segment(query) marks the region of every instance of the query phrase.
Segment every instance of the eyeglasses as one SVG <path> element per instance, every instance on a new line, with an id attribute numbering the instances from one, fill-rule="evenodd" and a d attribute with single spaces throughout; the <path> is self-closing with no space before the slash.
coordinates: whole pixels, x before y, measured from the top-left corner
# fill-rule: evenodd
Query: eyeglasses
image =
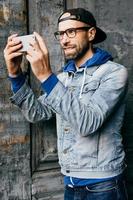
<path id="1" fill-rule="evenodd" d="M 62 40 L 64 35 L 65 34 L 66 34 L 68 38 L 74 38 L 76 35 L 77 31 L 81 31 L 79 30 L 84 31 L 86 31 L 90 29 L 92 27 L 78 27 L 76 28 L 70 28 L 64 31 L 58 31 L 54 33 L 55 38 L 58 40 Z"/>

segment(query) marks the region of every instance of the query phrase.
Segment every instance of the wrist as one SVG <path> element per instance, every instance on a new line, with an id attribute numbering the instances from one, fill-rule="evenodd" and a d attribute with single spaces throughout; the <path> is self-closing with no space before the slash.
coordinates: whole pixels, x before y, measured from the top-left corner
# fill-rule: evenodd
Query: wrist
<path id="1" fill-rule="evenodd" d="M 45 93 L 46 92 L 48 96 L 58 82 L 59 81 L 56 75 L 52 73 L 47 79 L 46 81 L 45 79 L 45 81 L 41 83 L 41 85 Z"/>
<path id="2" fill-rule="evenodd" d="M 11 73 L 8 73 L 8 76 L 12 78 L 15 78 L 19 76 L 22 72 L 14 74 Z"/>
<path id="3" fill-rule="evenodd" d="M 14 72 L 12 71 L 10 72 L 9 70 L 8 73 L 9 76 L 14 78 L 20 76 L 18 75 L 22 74 L 22 70 L 20 69 L 15 71 Z"/>
<path id="4" fill-rule="evenodd" d="M 11 82 L 13 92 L 15 93 L 21 88 L 24 83 L 26 79 L 26 74 L 20 73 L 19 75 L 15 77 L 9 76 L 8 77 L 8 78 Z"/>
<path id="5" fill-rule="evenodd" d="M 47 80 L 52 74 L 52 72 L 49 73 L 46 75 L 47 74 L 43 75 L 42 75 L 39 77 L 37 78 L 39 79 L 41 83 Z"/>

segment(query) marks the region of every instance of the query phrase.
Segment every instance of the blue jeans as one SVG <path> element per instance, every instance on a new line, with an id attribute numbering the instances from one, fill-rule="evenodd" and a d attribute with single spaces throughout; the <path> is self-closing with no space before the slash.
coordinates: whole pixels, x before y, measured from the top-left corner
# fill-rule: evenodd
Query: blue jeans
<path id="1" fill-rule="evenodd" d="M 126 200 L 128 199 L 126 190 L 125 186 L 125 182 L 122 180 L 113 180 L 111 181 L 107 181 L 95 184 L 92 185 L 79 187 L 71 188 L 67 186 L 65 187 L 64 200 Z"/>

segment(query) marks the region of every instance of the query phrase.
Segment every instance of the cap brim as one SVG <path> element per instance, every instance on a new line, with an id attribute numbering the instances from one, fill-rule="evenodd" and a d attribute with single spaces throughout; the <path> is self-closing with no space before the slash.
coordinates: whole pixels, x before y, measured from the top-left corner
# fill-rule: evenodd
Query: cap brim
<path id="1" fill-rule="evenodd" d="M 95 39 L 93 41 L 94 44 L 96 44 L 104 41 L 107 37 L 106 33 L 100 29 L 101 28 L 96 27 L 96 32 Z"/>

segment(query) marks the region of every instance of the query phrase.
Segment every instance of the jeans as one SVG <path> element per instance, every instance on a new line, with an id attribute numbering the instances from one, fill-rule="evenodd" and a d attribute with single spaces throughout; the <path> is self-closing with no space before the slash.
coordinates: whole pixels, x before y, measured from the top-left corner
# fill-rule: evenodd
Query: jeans
<path id="1" fill-rule="evenodd" d="M 125 182 L 122 180 L 110 180 L 112 181 L 107 181 L 91 185 L 87 186 L 78 187 L 72 188 L 67 186 L 65 187 L 64 200 L 128 200 L 127 194 L 125 186 Z"/>

